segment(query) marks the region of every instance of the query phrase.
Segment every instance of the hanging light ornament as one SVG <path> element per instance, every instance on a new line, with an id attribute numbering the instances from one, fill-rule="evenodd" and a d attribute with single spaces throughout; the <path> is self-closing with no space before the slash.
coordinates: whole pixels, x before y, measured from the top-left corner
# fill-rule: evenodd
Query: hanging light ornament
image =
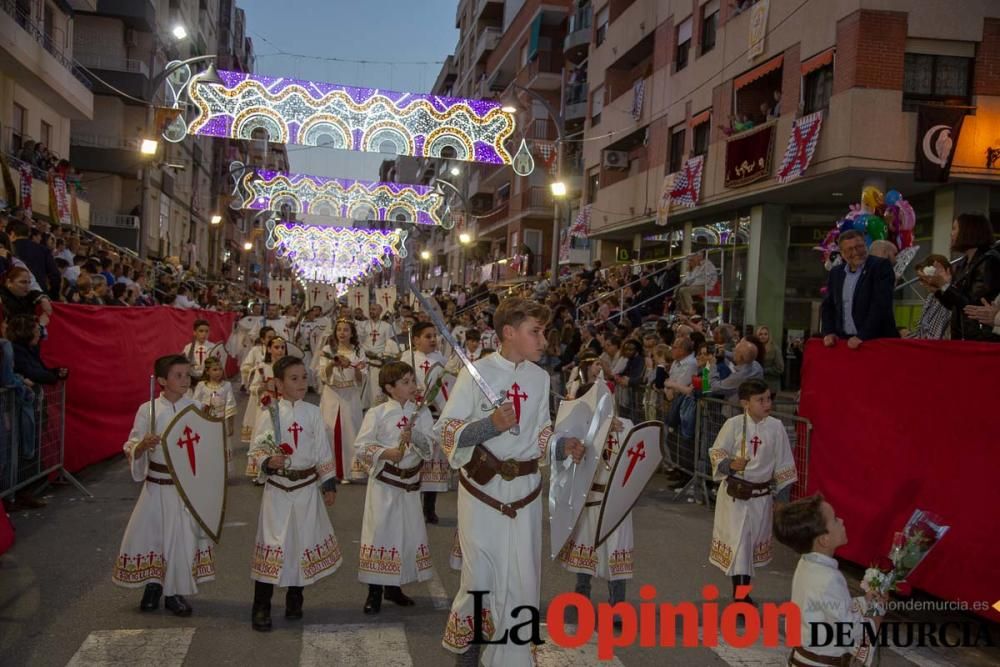
<path id="1" fill-rule="evenodd" d="M 528 176 L 533 172 L 535 163 L 527 144 L 526 140 L 522 138 L 520 146 L 513 160 L 512 167 L 514 172 L 520 176 Z"/>

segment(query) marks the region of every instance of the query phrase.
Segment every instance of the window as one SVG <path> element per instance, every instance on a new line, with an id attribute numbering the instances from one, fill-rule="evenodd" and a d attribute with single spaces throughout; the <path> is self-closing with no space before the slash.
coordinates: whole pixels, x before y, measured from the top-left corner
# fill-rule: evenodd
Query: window
<path id="1" fill-rule="evenodd" d="M 810 114 L 828 108 L 833 86 L 833 64 L 819 68 L 807 74 L 803 82 L 803 114 Z"/>
<path id="2" fill-rule="evenodd" d="M 681 71 L 688 65 L 688 57 L 692 36 L 692 18 L 690 17 L 680 24 L 677 29 L 677 45 L 675 53 L 675 71 Z"/>
<path id="3" fill-rule="evenodd" d="M 591 105 L 592 105 L 591 114 L 591 126 L 595 126 L 599 124 L 602 111 L 603 111 L 604 101 L 605 89 L 603 86 L 593 91 Z"/>
<path id="4" fill-rule="evenodd" d="M 609 19 L 609 8 L 607 5 L 598 12 L 596 23 L 595 42 L 596 46 L 600 46 L 605 41 L 607 34 Z"/>
<path id="5" fill-rule="evenodd" d="M 706 121 L 700 123 L 693 128 L 693 155 L 707 155 L 710 138 L 710 129 L 711 125 L 710 121 Z"/>
<path id="6" fill-rule="evenodd" d="M 969 104 L 971 99 L 972 75 L 974 59 L 965 57 L 911 53 L 906 53 L 904 61 L 904 82 L 903 95 L 904 111 L 913 111 L 920 102 L 933 102 L 957 105 Z"/>
<path id="7" fill-rule="evenodd" d="M 713 49 L 716 43 L 716 38 L 719 10 L 719 0 L 711 0 L 702 6 L 702 19 L 700 41 L 700 46 L 701 54 L 707 53 Z"/>
<path id="8" fill-rule="evenodd" d="M 40 134 L 40 140 L 45 146 L 51 150 L 52 138 L 52 126 L 48 123 L 44 121 L 41 121 Z"/>
<path id="9" fill-rule="evenodd" d="M 596 198 L 596 193 L 599 189 L 599 179 L 600 169 L 594 169 L 588 173 L 587 180 L 586 203 L 589 204 L 593 204 Z"/>
<path id="10" fill-rule="evenodd" d="M 686 131 L 682 126 L 681 128 L 673 130 L 670 137 L 669 150 L 669 172 L 674 173 L 680 171 L 684 162 L 685 137 Z"/>
<path id="11" fill-rule="evenodd" d="M 10 149 L 11 153 L 16 153 L 20 151 L 25 140 L 26 109 L 15 103 L 13 105 L 12 132 L 12 136 Z"/>

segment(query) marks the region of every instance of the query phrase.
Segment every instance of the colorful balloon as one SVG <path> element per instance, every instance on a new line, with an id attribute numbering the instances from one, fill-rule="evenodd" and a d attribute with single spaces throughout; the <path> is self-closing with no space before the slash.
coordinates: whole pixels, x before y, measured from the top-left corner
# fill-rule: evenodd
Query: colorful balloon
<path id="1" fill-rule="evenodd" d="M 861 201 L 862 205 L 866 210 L 866 212 L 873 213 L 878 207 L 884 203 L 884 195 L 879 189 L 873 186 L 868 186 L 863 189 Z"/>
<path id="2" fill-rule="evenodd" d="M 853 229 L 862 233 L 866 232 L 867 228 L 867 222 L 872 216 L 869 214 L 861 214 L 854 218 L 853 223 Z"/>
<path id="3" fill-rule="evenodd" d="M 895 190 L 889 190 L 885 195 L 885 204 L 888 206 L 895 206 L 900 199 L 902 198 L 900 193 Z"/>
<path id="4" fill-rule="evenodd" d="M 914 229 L 916 221 L 915 213 L 911 205 L 905 200 L 900 200 L 897 204 L 900 214 L 900 228 L 903 230 L 910 230 Z"/>
<path id="5" fill-rule="evenodd" d="M 885 240 L 887 237 L 887 226 L 884 219 L 876 216 L 871 216 L 867 219 L 866 234 L 873 240 Z"/>

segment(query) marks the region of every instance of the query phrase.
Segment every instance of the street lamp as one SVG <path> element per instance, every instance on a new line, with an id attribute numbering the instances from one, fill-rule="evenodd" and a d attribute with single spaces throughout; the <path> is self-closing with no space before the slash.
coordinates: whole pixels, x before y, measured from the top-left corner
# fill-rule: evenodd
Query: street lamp
<path id="1" fill-rule="evenodd" d="M 221 215 L 216 214 L 211 216 L 210 220 L 210 224 L 213 225 L 218 225 L 221 223 L 222 219 Z"/>
<path id="2" fill-rule="evenodd" d="M 431 254 L 428 250 L 424 250 L 420 252 L 420 258 L 425 261 L 429 261 L 431 258 Z"/>
<path id="3" fill-rule="evenodd" d="M 144 138 L 141 143 L 140 150 L 141 154 L 150 156 L 155 155 L 158 149 L 159 142 L 153 139 Z"/>
<path id="4" fill-rule="evenodd" d="M 243 245 L 244 250 L 247 251 L 251 251 L 253 248 L 253 243 L 249 241 L 246 241 Z"/>
<path id="5" fill-rule="evenodd" d="M 463 245 L 467 245 L 471 243 L 471 236 L 467 233 L 464 232 L 459 235 L 459 242 Z"/>
<path id="6" fill-rule="evenodd" d="M 567 187 L 565 183 L 561 181 L 556 181 L 550 184 L 550 188 L 551 192 L 554 197 L 565 197 L 567 193 Z"/>
<path id="7" fill-rule="evenodd" d="M 452 176 L 457 176 L 461 174 L 459 167 L 455 166 L 452 166 L 449 171 Z"/>
<path id="8" fill-rule="evenodd" d="M 188 35 L 186 28 L 182 24 L 178 24 L 173 27 L 171 32 L 175 39 L 179 41 L 185 39 Z"/>

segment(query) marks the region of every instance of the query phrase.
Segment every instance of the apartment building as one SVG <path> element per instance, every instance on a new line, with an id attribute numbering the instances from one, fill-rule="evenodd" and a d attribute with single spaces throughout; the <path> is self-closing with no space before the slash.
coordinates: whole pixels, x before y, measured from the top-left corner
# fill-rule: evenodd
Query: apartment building
<path id="1" fill-rule="evenodd" d="M 685 253 L 694 248 L 725 248 L 711 256 L 723 271 L 722 298 L 727 319 L 770 325 L 772 329 L 812 330 L 826 272 L 814 247 L 868 185 L 900 191 L 916 209 L 919 253 L 948 252 L 951 219 L 961 211 L 982 211 L 1000 222 L 1000 172 L 986 164 L 987 148 L 1000 148 L 1000 6 L 988 0 L 971 0 L 960 5 L 940 0 L 855 0 L 833 3 L 822 0 L 595 0 L 589 51 L 582 204 L 591 206 L 590 234 L 596 257 L 611 265 L 622 255 L 647 259 Z M 918 103 L 968 107 L 947 183 L 918 182 L 914 177 Z M 727 145 L 741 137 L 732 128 L 732 117 L 744 116 L 772 134 L 768 165 L 748 180 L 727 175 Z M 781 184 L 777 175 L 796 117 L 821 112 L 822 125 L 811 164 L 801 177 Z M 682 171 L 689 157 L 704 156 L 702 181 L 696 207 L 672 207 L 665 228 L 654 224 L 665 176 Z"/>
<path id="2" fill-rule="evenodd" d="M 49 0 L 5 0 L 0 6 L 0 148 L 6 155 L 15 187 L 19 192 L 21 184 L 21 165 L 16 158 L 28 142 L 41 143 L 59 158 L 70 157 L 71 120 L 92 118 L 94 111 L 94 98 L 88 80 L 74 63 L 74 35 L 76 28 L 76 11 L 95 8 L 96 0 L 53 1 Z M 31 205 L 33 214 L 38 219 L 50 219 L 48 175 L 43 169 L 32 169 Z M 89 225 L 91 196 L 82 194 L 77 197 L 79 220 L 83 226 Z"/>

